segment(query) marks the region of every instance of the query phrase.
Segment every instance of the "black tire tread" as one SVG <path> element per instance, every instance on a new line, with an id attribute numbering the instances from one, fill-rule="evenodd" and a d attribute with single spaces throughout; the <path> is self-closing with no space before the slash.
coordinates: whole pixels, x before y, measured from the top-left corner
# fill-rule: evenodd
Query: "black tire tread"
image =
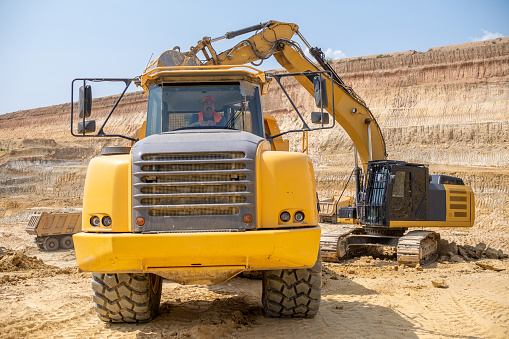
<path id="1" fill-rule="evenodd" d="M 151 279 L 150 274 L 118 273 L 114 274 L 92 273 L 92 286 L 94 307 L 98 317 L 102 320 L 108 322 L 126 322 L 130 323 L 151 321 L 157 314 L 161 296 L 162 279 L 158 278 L 157 292 L 154 293 L 151 286 Z"/>
<path id="2" fill-rule="evenodd" d="M 49 237 L 47 238 L 46 238 L 43 244 L 43 246 L 44 250 L 49 251 L 57 251 L 55 250 L 59 249 L 59 240 L 53 237 Z M 54 247 L 50 247 L 49 244 L 50 242 L 55 244 L 55 246 Z"/>
<path id="3" fill-rule="evenodd" d="M 70 249 L 74 247 L 74 245 L 73 240 L 71 235 L 65 235 L 59 240 L 59 244 L 61 248 L 66 249 Z M 70 239 L 70 243 L 69 241 Z"/>
<path id="4" fill-rule="evenodd" d="M 276 270 L 265 271 L 263 277 L 263 287 L 262 302 L 265 314 L 270 317 L 281 317 L 304 318 L 312 317 L 316 315 L 319 309 L 321 294 L 321 286 L 322 282 L 321 271 L 321 259 L 320 256 L 313 267 L 306 269 L 298 269 Z"/>

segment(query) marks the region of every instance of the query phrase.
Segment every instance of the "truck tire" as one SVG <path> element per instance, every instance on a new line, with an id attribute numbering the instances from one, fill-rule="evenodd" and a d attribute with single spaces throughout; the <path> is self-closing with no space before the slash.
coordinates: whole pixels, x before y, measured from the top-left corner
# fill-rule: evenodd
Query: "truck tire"
<path id="1" fill-rule="evenodd" d="M 249 279 L 261 280 L 263 277 L 263 271 L 257 270 L 253 271 L 245 271 L 240 274 L 241 277 Z"/>
<path id="2" fill-rule="evenodd" d="M 263 283 L 262 304 L 266 315 L 270 317 L 292 317 L 296 318 L 311 317 L 315 316 L 318 312 L 321 296 L 321 284 L 322 280 L 321 271 L 321 258 L 319 254 L 318 260 L 312 268 L 304 269 L 297 269 L 275 270 L 265 271 L 263 275 Z"/>
<path id="3" fill-rule="evenodd" d="M 45 250 L 50 251 L 54 251 L 58 249 L 59 247 L 59 242 L 57 239 L 50 237 L 49 237 L 45 239 L 43 246 Z"/>
<path id="4" fill-rule="evenodd" d="M 162 277 L 152 274 L 145 274 L 123 273 L 112 274 L 92 273 L 92 284 L 94 307 L 98 317 L 102 320 L 108 322 L 125 322 L 129 323 L 144 322 L 148 322 L 157 316 L 161 297 L 162 283 Z"/>
<path id="5" fill-rule="evenodd" d="M 74 247 L 72 236 L 68 235 L 61 238 L 59 244 L 60 242 L 60 247 L 62 247 L 64 249 L 70 249 Z"/>

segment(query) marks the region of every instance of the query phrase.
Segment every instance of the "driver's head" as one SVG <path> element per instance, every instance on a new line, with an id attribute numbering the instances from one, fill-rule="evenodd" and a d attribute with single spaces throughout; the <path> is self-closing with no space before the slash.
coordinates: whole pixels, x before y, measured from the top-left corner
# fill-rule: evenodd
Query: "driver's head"
<path id="1" fill-rule="evenodd" d="M 213 97 L 214 96 L 208 95 L 203 98 L 203 105 L 202 110 L 205 116 L 209 118 L 213 116 L 213 112 L 215 111 L 215 101 Z"/>

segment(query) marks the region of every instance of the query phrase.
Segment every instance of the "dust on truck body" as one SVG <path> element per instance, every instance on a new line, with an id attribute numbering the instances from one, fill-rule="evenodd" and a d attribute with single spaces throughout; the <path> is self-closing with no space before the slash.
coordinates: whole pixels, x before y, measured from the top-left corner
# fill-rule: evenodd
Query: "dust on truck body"
<path id="1" fill-rule="evenodd" d="M 83 232 L 74 236 L 77 260 L 80 268 L 92 272 L 92 285 L 96 312 L 102 320 L 126 322 L 148 321 L 155 316 L 160 299 L 162 278 L 185 284 L 215 284 L 223 282 L 244 271 L 264 270 L 262 302 L 266 315 L 278 317 L 282 316 L 305 317 L 315 315 L 319 308 L 321 284 L 321 262 L 319 256 L 320 229 L 318 225 L 317 201 L 313 167 L 307 154 L 276 151 L 265 138 L 264 119 L 261 106 L 261 95 L 267 83 L 264 73 L 249 67 L 223 66 L 199 68 L 161 67 L 149 68 L 139 79 L 139 84 L 148 94 L 148 109 L 146 123 L 132 149 L 120 148 L 107 151 L 90 161 L 86 177 L 83 208 Z M 212 96 L 215 101 L 215 110 L 224 119 L 221 127 L 207 126 L 189 127 L 191 117 L 200 111 L 204 96 Z"/>
<path id="2" fill-rule="evenodd" d="M 69 249 L 73 247 L 73 242 L 72 235 L 81 231 L 82 221 L 81 213 L 51 213 L 44 212 L 40 213 L 34 213 L 31 217 L 27 225 L 26 230 L 27 234 L 36 235 L 35 242 L 39 248 L 49 251 L 53 251 L 60 248 Z"/>

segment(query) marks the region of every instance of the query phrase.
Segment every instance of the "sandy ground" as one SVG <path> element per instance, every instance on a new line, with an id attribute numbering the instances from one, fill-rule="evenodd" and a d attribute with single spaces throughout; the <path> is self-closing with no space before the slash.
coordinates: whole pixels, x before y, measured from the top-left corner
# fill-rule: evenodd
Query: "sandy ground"
<path id="1" fill-rule="evenodd" d="M 165 338 L 356 338 L 360 337 L 383 338 L 509 338 L 509 260 L 486 260 L 457 263 L 437 262 L 428 265 L 421 271 L 411 268 L 398 266 L 394 260 L 363 257 L 348 260 L 338 264 L 325 262 L 323 272 L 322 303 L 318 315 L 311 319 L 270 319 L 263 315 L 261 305 L 261 281 L 243 278 L 236 278 L 217 286 L 182 286 L 168 281 L 164 282 L 159 316 L 148 324 L 114 324 L 101 322 L 93 311 L 89 272 L 78 272 L 73 250 L 41 251 L 33 243 L 33 238 L 24 231 L 25 223 L 0 224 L 0 245 L 23 255 L 21 265 L 0 270 L 0 338 L 71 338 L 142 338 L 146 337 Z M 501 270 L 483 269 L 478 264 L 483 262 L 491 264 L 492 268 Z M 434 287 L 433 282 L 445 284 L 446 288 Z"/>

